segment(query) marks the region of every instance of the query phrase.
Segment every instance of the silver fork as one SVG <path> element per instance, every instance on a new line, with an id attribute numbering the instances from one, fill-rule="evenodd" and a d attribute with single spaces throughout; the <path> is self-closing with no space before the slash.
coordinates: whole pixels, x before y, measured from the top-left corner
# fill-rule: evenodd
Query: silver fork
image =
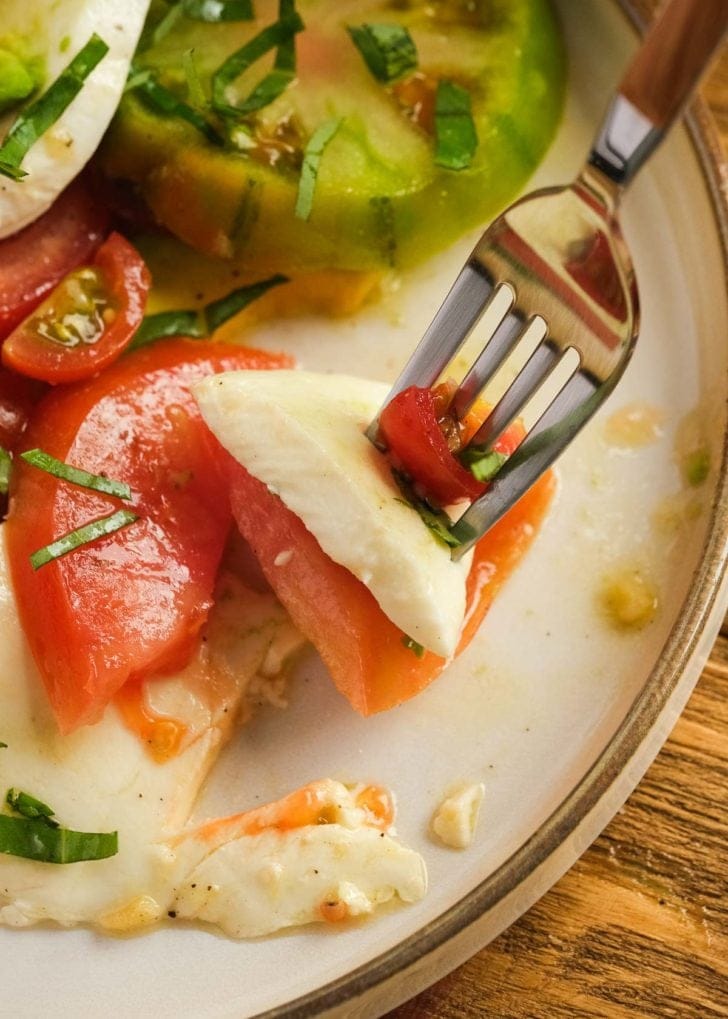
<path id="1" fill-rule="evenodd" d="M 505 304 L 500 321 L 453 396 L 451 408 L 460 419 L 506 359 L 522 342 L 527 329 L 540 326 L 544 336 L 502 398 L 498 401 L 469 445 L 487 450 L 549 378 L 557 371 L 568 377 L 511 457 L 506 460 L 487 490 L 450 528 L 459 543 L 452 556 L 459 559 L 532 485 L 556 459 L 616 386 L 632 354 L 639 333 L 639 301 L 633 265 L 619 228 L 617 209 L 622 194 L 676 119 L 728 29 L 728 0 L 669 0 L 641 45 L 609 106 L 586 163 L 574 184 L 541 190 L 518 201 L 494 221 L 481 237 L 417 348 L 393 386 L 383 407 L 408 386 L 431 387 L 441 376 L 486 309 Z M 378 415 L 366 433 L 377 442 Z"/>

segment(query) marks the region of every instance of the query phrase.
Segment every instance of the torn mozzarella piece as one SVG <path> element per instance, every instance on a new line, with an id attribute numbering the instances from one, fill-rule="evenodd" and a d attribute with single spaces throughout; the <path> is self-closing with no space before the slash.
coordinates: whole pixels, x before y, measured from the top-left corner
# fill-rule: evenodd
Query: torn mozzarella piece
<path id="1" fill-rule="evenodd" d="M 2 0 L 0 26 L 1 35 L 21 38 L 31 54 L 43 58 L 46 74 L 41 92 L 47 89 L 94 33 L 100 36 L 110 49 L 86 79 L 80 92 L 55 122 L 32 146 L 21 163 L 27 176 L 18 182 L 0 175 L 0 238 L 13 234 L 39 217 L 81 170 L 98 146 L 121 98 L 131 62 L 149 6 L 149 0 L 126 0 L 122 5 L 102 0 Z M 18 114 L 15 110 L 0 116 L 0 143 Z"/>
<path id="2" fill-rule="evenodd" d="M 433 831 L 446 846 L 457 849 L 467 849 L 472 842 L 484 794 L 484 785 L 479 783 L 461 786 L 443 801 L 434 814 L 431 825 Z"/>
<path id="3" fill-rule="evenodd" d="M 172 913 L 213 923 L 235 937 L 270 932 L 289 925 L 327 919 L 324 902 L 339 900 L 346 915 L 366 912 L 395 895 L 408 902 L 424 894 L 424 866 L 419 856 L 393 840 L 388 796 L 374 789 L 350 790 L 336 782 L 322 781 L 250 813 L 213 821 L 194 829 L 185 829 L 198 793 L 230 733 L 246 695 L 279 694 L 272 673 L 304 643 L 272 595 L 252 590 L 233 574 L 223 573 L 216 592 L 216 603 L 197 657 L 181 672 L 144 683 L 140 714 L 162 719 L 161 735 L 176 727 L 180 738 L 173 754 L 165 754 L 165 740 L 155 747 L 153 735 L 143 739 L 124 722 L 117 703 L 109 707 L 98 724 L 82 728 L 67 736 L 60 736 L 19 623 L 10 583 L 0 527 L 0 738 L 8 745 L 0 750 L 0 797 L 13 785 L 50 804 L 63 824 L 80 831 L 119 831 L 119 853 L 112 858 L 60 866 L 0 854 L 0 925 L 22 927 L 50 921 L 65 926 L 87 924 L 122 934 L 150 925 Z"/>
<path id="4" fill-rule="evenodd" d="M 404 500 L 385 457 L 367 439 L 363 432 L 380 407 L 389 389 L 385 384 L 348 376 L 294 371 L 226 373 L 203 380 L 192 388 L 207 424 L 228 451 L 302 520 L 327 554 L 365 584 L 390 620 L 415 642 L 447 659 L 455 654 L 465 611 L 467 577 L 472 555 L 453 563 L 449 549 L 425 526 L 418 513 Z"/>
<path id="5" fill-rule="evenodd" d="M 322 920 L 337 921 L 371 913 L 377 906 L 396 897 L 407 903 L 420 899 L 426 891 L 426 873 L 422 857 L 395 841 L 382 824 L 357 802 L 356 792 L 335 781 L 323 780 L 301 790 L 277 804 L 205 826 L 170 845 L 185 876 L 171 908 L 176 917 L 213 923 L 232 937 L 255 937 L 288 927 Z M 307 799 L 316 805 L 309 819 L 300 804 Z M 306 822 L 289 828 L 287 817 Z"/>

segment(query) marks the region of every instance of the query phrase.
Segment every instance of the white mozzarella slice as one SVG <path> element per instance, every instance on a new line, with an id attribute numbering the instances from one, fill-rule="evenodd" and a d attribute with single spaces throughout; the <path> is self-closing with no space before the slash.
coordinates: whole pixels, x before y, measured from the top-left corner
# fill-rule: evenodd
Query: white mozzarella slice
<path id="1" fill-rule="evenodd" d="M 470 553 L 455 564 L 448 550 L 423 523 L 418 513 L 404 501 L 385 458 L 365 437 L 364 430 L 379 408 L 389 388 L 384 384 L 354 377 L 295 371 L 244 371 L 209 377 L 194 387 L 194 393 L 207 424 L 225 448 L 255 477 L 267 485 L 302 521 L 328 555 L 368 587 L 389 619 L 417 643 L 448 659 L 455 654 L 465 612 L 466 580 L 472 557 Z"/>
<path id="2" fill-rule="evenodd" d="M 307 794 L 315 798 L 324 816 L 318 822 L 287 830 L 275 827 L 277 804 L 262 809 L 273 818 L 273 825 L 253 834 L 240 833 L 246 821 L 260 812 L 223 822 L 223 837 L 219 837 L 220 824 L 207 825 L 170 845 L 184 878 L 178 882 L 179 890 L 171 908 L 177 917 L 214 923 L 232 937 L 254 937 L 314 921 L 347 919 L 371 913 L 376 907 L 396 897 L 405 902 L 417 901 L 426 893 L 427 877 L 423 859 L 366 818 L 366 812 L 356 805 L 356 792 L 333 780 L 323 780 L 302 789 L 294 797 Z M 280 805 L 285 818 L 286 800 Z"/>
<path id="3" fill-rule="evenodd" d="M 2 36 L 19 36 L 27 40 L 32 52 L 45 58 L 46 78 L 43 89 L 47 88 L 95 32 L 108 44 L 109 51 L 87 78 L 80 92 L 58 119 L 30 149 L 22 164 L 28 176 L 17 182 L 0 175 L 0 238 L 11 235 L 39 217 L 79 172 L 96 149 L 121 99 L 131 60 L 143 26 L 150 0 L 126 0 L 122 5 L 116 0 L 59 0 L 36 2 L 25 0 L 2 0 L 0 23 L 0 44 Z M 15 117 L 15 111 L 0 117 L 0 140 L 4 137 Z"/>
<path id="4" fill-rule="evenodd" d="M 265 821 L 259 834 L 247 835 L 250 814 L 220 819 L 191 830 L 185 829 L 199 789 L 230 733 L 243 695 L 303 642 L 271 594 L 253 591 L 229 573 L 220 578 L 217 601 L 197 660 L 179 674 L 146 683 L 145 702 L 154 711 L 182 723 L 185 733 L 180 754 L 157 764 L 139 737 L 127 728 L 115 706 L 108 709 L 100 723 L 60 737 L 20 626 L 7 571 L 0 525 L 0 739 L 8 745 L 0 750 L 0 798 L 14 786 L 50 804 L 63 824 L 81 831 L 119 831 L 119 853 L 111 859 L 60 866 L 0 854 L 0 925 L 23 927 L 49 921 L 65 926 L 89 924 L 108 931 L 126 932 L 150 925 L 174 913 L 214 923 L 234 937 L 274 931 L 286 925 L 326 919 L 319 907 L 324 896 L 342 895 L 350 915 L 366 911 L 395 894 L 410 902 L 425 892 L 422 859 L 379 831 L 351 791 L 331 780 L 313 784 L 311 792 L 330 824 L 312 825 L 280 833 L 271 826 L 283 808 L 273 803 L 254 812 Z M 263 868 L 282 877 L 275 905 L 270 886 L 248 902 L 248 891 L 259 886 Z M 194 896 L 196 874 L 204 882 L 205 902 Z M 311 867 L 322 875 L 320 887 L 307 879 Z"/>

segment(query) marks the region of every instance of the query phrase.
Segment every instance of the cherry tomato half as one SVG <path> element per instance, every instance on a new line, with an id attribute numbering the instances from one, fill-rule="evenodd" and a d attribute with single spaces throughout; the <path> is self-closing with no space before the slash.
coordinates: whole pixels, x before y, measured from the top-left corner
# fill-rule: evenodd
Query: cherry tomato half
<path id="1" fill-rule="evenodd" d="M 0 341 L 4 338 L 32 312 L 63 277 L 77 266 L 89 262 L 108 231 L 109 214 L 106 205 L 95 197 L 86 180 L 81 178 L 69 186 L 58 198 L 49 210 L 32 224 L 9 238 L 0 241 Z"/>
<path id="2" fill-rule="evenodd" d="M 114 361 L 129 344 L 142 321 L 151 279 L 143 259 L 133 246 L 118 233 L 112 233 L 99 249 L 92 264 L 78 268 L 67 275 L 25 321 L 20 324 L 5 341 L 2 348 L 2 361 L 8 367 L 26 376 L 53 384 L 64 384 L 87 379 Z"/>

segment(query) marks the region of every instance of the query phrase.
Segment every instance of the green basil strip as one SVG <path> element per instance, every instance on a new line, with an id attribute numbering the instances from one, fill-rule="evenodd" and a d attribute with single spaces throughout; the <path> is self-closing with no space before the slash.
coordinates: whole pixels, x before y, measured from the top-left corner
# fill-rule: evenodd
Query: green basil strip
<path id="1" fill-rule="evenodd" d="M 274 68 L 281 71 L 286 71 L 295 72 L 296 66 L 295 34 L 291 34 L 289 38 L 283 40 L 277 48 L 274 63 Z M 284 21 L 292 18 L 296 15 L 295 6 L 295 0 L 279 0 L 279 21 Z"/>
<path id="2" fill-rule="evenodd" d="M 205 329 L 196 310 L 171 310 L 145 316 L 128 349 L 133 350 L 147 345 L 161 338 L 180 336 L 196 338 L 204 338 L 207 334 Z"/>
<path id="3" fill-rule="evenodd" d="M 10 454 L 2 447 L 0 447 L 0 495 L 7 494 L 9 487 L 10 476 L 12 465 L 12 459 Z"/>
<path id="4" fill-rule="evenodd" d="M 118 854 L 118 832 L 94 833 L 78 832 L 67 828 L 50 826 L 46 820 L 0 815 L 0 853 L 44 863 L 65 864 L 106 859 Z"/>
<path id="5" fill-rule="evenodd" d="M 174 27 L 184 12 L 182 6 L 178 3 L 174 3 L 152 30 L 149 40 L 144 39 L 143 47 L 145 50 L 149 46 L 159 44 L 169 33 Z"/>
<path id="6" fill-rule="evenodd" d="M 0 741 L 0 749 L 4 749 L 8 748 L 8 744 L 4 742 Z"/>
<path id="7" fill-rule="evenodd" d="M 205 305 L 201 312 L 194 310 L 171 310 L 146 316 L 128 349 L 133 350 L 147 345 L 159 339 L 180 336 L 195 338 L 205 338 L 233 316 L 274 287 L 289 281 L 288 277 L 277 273 L 273 277 L 237 288 L 221 298 Z"/>
<path id="8" fill-rule="evenodd" d="M 0 149 L 0 173 L 18 181 L 20 175 L 25 175 L 19 168 L 26 154 L 33 145 L 58 119 L 81 90 L 86 79 L 107 53 L 110 47 L 95 32 L 87 42 L 45 92 L 19 115 L 12 125 Z"/>
<path id="9" fill-rule="evenodd" d="M 237 115 L 243 117 L 267 106 L 283 93 L 296 76 L 294 71 L 275 68 L 260 81 L 246 98 L 236 106 Z"/>
<path id="10" fill-rule="evenodd" d="M 309 140 L 305 148 L 303 162 L 300 175 L 295 210 L 295 215 L 299 218 L 307 220 L 311 214 L 316 184 L 322 156 L 324 151 L 339 129 L 342 122 L 342 118 L 334 118 L 326 121 L 318 127 Z"/>
<path id="11" fill-rule="evenodd" d="M 300 17 L 295 11 L 283 17 L 260 32 L 226 59 L 212 76 L 212 105 L 219 113 L 235 117 L 242 116 L 242 108 L 228 102 L 226 95 L 227 88 L 256 61 L 271 50 L 292 39 L 305 26 Z M 280 84 L 284 75 L 278 79 Z M 285 66 L 282 71 L 287 72 Z"/>
<path id="12" fill-rule="evenodd" d="M 27 172 L 0 159 L 0 174 L 9 178 L 15 181 L 20 181 L 27 176 Z"/>
<path id="13" fill-rule="evenodd" d="M 421 658 L 424 656 L 425 650 L 424 646 L 415 641 L 414 639 L 406 635 L 402 636 L 402 643 L 404 647 L 413 652 L 417 658 Z"/>
<path id="14" fill-rule="evenodd" d="M 459 458 L 463 464 L 467 466 L 476 479 L 481 482 L 487 482 L 493 479 L 508 458 L 506 454 L 493 450 L 488 450 L 478 447 L 468 447 L 460 454 Z"/>
<path id="15" fill-rule="evenodd" d="M 11 787 L 6 794 L 6 802 L 12 810 L 26 818 L 33 819 L 43 819 L 52 827 L 58 827 L 58 822 L 53 819 L 55 813 L 53 809 L 46 804 L 27 793 Z"/>
<path id="16" fill-rule="evenodd" d="M 31 465 L 56 477 L 76 485 L 127 500 L 132 498 L 131 488 L 125 483 L 113 480 L 101 475 L 92 474 L 86 471 L 63 462 L 40 449 L 36 448 L 21 454 L 21 458 Z"/>
<path id="17" fill-rule="evenodd" d="M 394 24 L 366 24 L 359 26 L 346 26 L 350 36 L 372 74 L 381 82 L 389 83 L 416 69 L 418 62 L 417 49 L 408 30 L 402 26 Z"/>
<path id="18" fill-rule="evenodd" d="M 283 93 L 295 78 L 296 65 L 295 32 L 277 46 L 273 69 L 255 87 L 244 101 L 236 106 L 239 116 L 245 116 L 267 106 Z M 279 22 L 295 17 L 295 0 L 279 0 Z"/>
<path id="19" fill-rule="evenodd" d="M 168 89 L 152 78 L 148 78 L 140 81 L 135 90 L 140 94 L 155 111 L 165 116 L 177 117 L 191 124 L 213 144 L 222 145 L 223 139 L 199 112 L 191 106 L 179 99 Z"/>
<path id="20" fill-rule="evenodd" d="M 209 332 L 213 332 L 229 319 L 274 287 L 287 282 L 289 278 L 279 273 L 268 279 L 238 288 L 222 298 L 206 305 L 202 312 Z"/>
<path id="21" fill-rule="evenodd" d="M 209 23 L 251 20 L 255 17 L 251 0 L 182 0 L 182 7 L 185 15 L 192 19 Z"/>
<path id="22" fill-rule="evenodd" d="M 194 49 L 189 49 L 182 54 L 182 64 L 187 84 L 189 102 L 194 109 L 200 110 L 206 108 L 207 103 L 197 68 L 194 55 Z"/>
<path id="23" fill-rule="evenodd" d="M 459 546 L 463 542 L 451 532 L 452 522 L 445 511 L 434 509 L 427 503 L 417 496 L 408 478 L 399 471 L 392 468 L 392 475 L 400 491 L 404 497 L 401 501 L 406 505 L 415 510 L 436 539 L 445 545 L 452 548 Z"/>
<path id="24" fill-rule="evenodd" d="M 91 522 L 55 540 L 51 543 L 33 553 L 30 557 L 30 562 L 34 570 L 38 570 L 43 566 L 66 555 L 99 538 L 113 533 L 134 522 L 138 519 L 138 515 L 126 509 L 122 509 L 106 517 Z"/>
<path id="25" fill-rule="evenodd" d="M 471 96 L 467 90 L 452 82 L 441 80 L 437 87 L 435 102 L 435 164 L 453 170 L 461 170 L 470 166 L 478 144 L 477 134 L 472 115 Z"/>

